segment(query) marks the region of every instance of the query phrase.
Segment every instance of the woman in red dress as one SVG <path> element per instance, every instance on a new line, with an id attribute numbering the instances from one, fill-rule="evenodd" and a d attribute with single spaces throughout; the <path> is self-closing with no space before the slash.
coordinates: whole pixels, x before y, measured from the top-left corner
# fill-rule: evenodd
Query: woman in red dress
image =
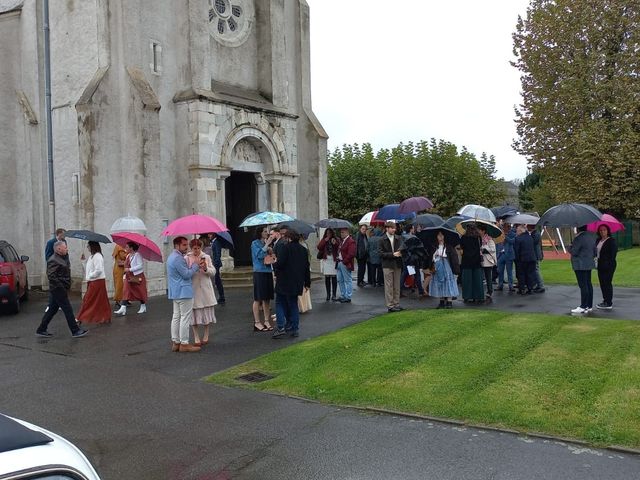
<path id="1" fill-rule="evenodd" d="M 127 254 L 125 262 L 124 277 L 123 302 L 140 301 L 141 305 L 137 313 L 146 313 L 146 302 L 148 297 L 147 292 L 146 279 L 144 273 L 143 259 L 141 255 L 138 251 L 139 245 L 134 242 L 128 242 L 125 247 Z M 125 316 L 127 307 L 126 304 L 122 303 L 120 309 L 115 312 L 115 314 Z"/>
<path id="2" fill-rule="evenodd" d="M 87 289 L 82 302 L 81 308 L 77 315 L 77 319 L 84 323 L 109 323 L 111 320 L 111 310 L 106 285 L 104 264 L 104 260 L 99 243 L 91 241 L 87 243 L 90 255 L 86 267 L 85 278 L 87 282 Z"/>

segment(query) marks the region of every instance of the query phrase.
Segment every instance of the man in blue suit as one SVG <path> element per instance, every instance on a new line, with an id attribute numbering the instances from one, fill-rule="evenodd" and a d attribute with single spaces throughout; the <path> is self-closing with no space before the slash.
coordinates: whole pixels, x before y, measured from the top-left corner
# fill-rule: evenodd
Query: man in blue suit
<path id="1" fill-rule="evenodd" d="M 172 351 L 177 352 L 198 352 L 200 348 L 189 343 L 189 328 L 192 315 L 193 299 L 192 278 L 201 267 L 195 263 L 189 268 L 184 257 L 188 249 L 188 239 L 181 236 L 173 240 L 174 249 L 167 261 L 168 298 L 173 301 L 173 315 L 171 323 Z"/>

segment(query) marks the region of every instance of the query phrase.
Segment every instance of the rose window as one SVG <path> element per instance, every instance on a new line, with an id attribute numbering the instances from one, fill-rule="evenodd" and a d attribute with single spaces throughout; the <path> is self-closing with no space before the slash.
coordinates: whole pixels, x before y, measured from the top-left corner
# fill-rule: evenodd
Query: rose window
<path id="1" fill-rule="evenodd" d="M 253 10 L 251 2 L 246 0 L 209 0 L 209 8 L 208 13 L 209 29 L 212 36 L 221 43 L 230 46 L 237 46 L 245 40 L 248 35 L 253 18 Z"/>

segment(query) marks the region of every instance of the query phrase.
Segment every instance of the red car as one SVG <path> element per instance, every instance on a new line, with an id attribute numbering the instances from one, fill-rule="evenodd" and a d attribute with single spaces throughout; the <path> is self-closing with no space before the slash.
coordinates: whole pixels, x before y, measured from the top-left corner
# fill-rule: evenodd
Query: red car
<path id="1" fill-rule="evenodd" d="M 20 302 L 26 300 L 28 296 L 28 284 L 27 271 L 25 263 L 30 258 L 24 255 L 19 257 L 12 245 L 5 241 L 0 240 L 0 306 L 8 306 L 11 313 L 18 313 L 20 309 Z"/>

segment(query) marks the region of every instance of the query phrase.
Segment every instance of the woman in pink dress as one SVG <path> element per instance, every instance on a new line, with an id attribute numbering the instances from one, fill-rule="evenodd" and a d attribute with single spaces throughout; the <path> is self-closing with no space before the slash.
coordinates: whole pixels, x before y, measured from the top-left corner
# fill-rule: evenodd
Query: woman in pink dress
<path id="1" fill-rule="evenodd" d="M 202 346 L 209 343 L 209 325 L 216 322 L 214 307 L 217 303 L 215 296 L 212 279 L 215 276 L 216 270 L 212 263 L 211 257 L 202 251 L 202 241 L 198 239 L 194 239 L 190 241 L 190 252 L 185 255 L 185 258 L 189 267 L 196 263 L 200 265 L 200 270 L 192 277 L 193 299 L 193 310 L 191 322 L 194 336 L 194 346 Z M 202 336 L 199 335 L 199 325 L 203 326 Z"/>

